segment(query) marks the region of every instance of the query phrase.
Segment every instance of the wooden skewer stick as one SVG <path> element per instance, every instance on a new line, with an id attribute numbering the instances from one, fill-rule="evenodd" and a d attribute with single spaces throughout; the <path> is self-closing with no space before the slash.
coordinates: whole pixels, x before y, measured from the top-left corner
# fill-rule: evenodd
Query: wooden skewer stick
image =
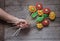
<path id="1" fill-rule="evenodd" d="M 17 36 L 21 29 L 20 27 L 15 33 L 14 32 L 12 36 L 16 36 L 15 35 Z"/>

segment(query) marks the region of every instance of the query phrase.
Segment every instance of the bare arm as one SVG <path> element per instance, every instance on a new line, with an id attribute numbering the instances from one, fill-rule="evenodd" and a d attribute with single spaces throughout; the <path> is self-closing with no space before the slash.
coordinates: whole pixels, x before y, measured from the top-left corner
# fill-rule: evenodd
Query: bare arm
<path id="1" fill-rule="evenodd" d="M 0 19 L 7 21 L 6 22 L 15 24 L 17 27 L 25 28 L 28 27 L 28 22 L 26 20 L 22 19 L 20 19 L 14 16 L 9 14 L 0 8 Z"/>
<path id="2" fill-rule="evenodd" d="M 7 13 L 3 10 L 0 8 L 0 18 L 3 20 L 8 22 L 9 23 L 15 23 L 18 19 L 18 18 L 11 15 Z"/>

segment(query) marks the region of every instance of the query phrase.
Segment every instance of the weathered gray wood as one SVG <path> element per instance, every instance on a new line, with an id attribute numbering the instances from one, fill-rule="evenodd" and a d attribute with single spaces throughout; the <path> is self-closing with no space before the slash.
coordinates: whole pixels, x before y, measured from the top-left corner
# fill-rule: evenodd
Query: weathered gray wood
<path id="1" fill-rule="evenodd" d="M 14 37 L 10 36 L 17 30 L 13 27 L 11 27 L 7 25 L 5 25 L 5 41 L 60 41 L 60 0 L 56 1 L 58 0 L 5 0 L 5 11 L 19 18 L 22 18 L 27 19 L 30 23 L 31 21 L 31 27 L 29 29 L 21 30 L 20 34 L 18 36 Z M 42 3 L 44 8 L 47 7 L 49 7 L 51 10 L 56 12 L 56 17 L 57 17 L 54 22 L 50 22 L 50 25 L 47 27 L 46 27 L 39 31 L 39 29 L 38 31 L 35 25 L 37 24 L 33 23 L 36 21 L 29 19 L 31 18 L 29 14 L 30 14 L 28 10 L 28 6 L 32 4 L 33 5 L 35 5 L 36 2 L 41 2 Z"/>
<path id="2" fill-rule="evenodd" d="M 34 26 L 30 27 L 30 29 L 24 30 L 21 31 L 19 35 L 19 36 L 14 37 L 10 36 L 17 30 L 15 29 L 14 29 L 8 26 L 5 27 L 5 40 L 9 41 L 9 40 L 13 41 L 11 40 L 15 41 L 18 40 L 19 41 L 19 40 L 23 41 L 28 40 L 28 41 L 32 40 L 31 41 L 36 40 L 40 41 L 38 40 L 44 40 L 42 41 L 47 40 L 51 40 L 52 41 L 57 40 L 55 41 L 60 40 L 60 27 L 59 23 L 51 23 L 48 27 L 41 29 L 43 30 L 38 31 L 40 30 L 36 30 L 38 29 Z M 6 29 L 6 27 L 7 27 L 7 28 Z"/>
<path id="3" fill-rule="evenodd" d="M 5 5 L 9 6 L 10 5 L 22 5 L 22 4 L 26 6 L 26 5 L 33 4 L 35 4 L 37 2 L 41 2 L 43 4 L 54 5 L 60 5 L 60 0 L 56 1 L 58 0 L 12 0 L 14 1 L 10 0 L 11 1 L 7 0 L 5 1 Z M 29 4 L 27 4 L 27 3 L 28 3 Z"/>
<path id="4" fill-rule="evenodd" d="M 29 6 L 9 6 L 4 8 L 7 8 L 5 10 L 10 13 L 17 16 L 17 15 L 22 15 L 23 13 L 23 16 L 25 12 L 25 16 L 27 14 L 29 14 L 28 7 Z M 49 8 L 56 13 L 56 17 L 60 17 L 60 13 L 59 15 L 60 11 L 60 7 L 59 9 L 60 5 L 42 5 L 45 7 L 43 8 L 48 7 Z M 19 17 L 20 16 L 18 16 L 18 17 Z"/>
<path id="5" fill-rule="evenodd" d="M 4 4 L 5 6 L 4 2 L 5 4 L 5 0 L 0 0 L 0 8 L 4 9 Z"/>
<path id="6" fill-rule="evenodd" d="M 3 21 L 0 21 L 0 41 L 4 41 L 4 26 L 1 22 Z M 0 0 L 0 8 L 4 9 L 4 0 Z"/>
<path id="7" fill-rule="evenodd" d="M 4 41 L 4 27 L 0 22 L 0 41 Z"/>
<path id="8" fill-rule="evenodd" d="M 53 41 L 51 40 L 17 40 L 20 41 Z M 18 41 L 16 40 L 6 40 L 9 41 Z M 60 40 L 52 40 L 55 41 L 60 41 Z"/>

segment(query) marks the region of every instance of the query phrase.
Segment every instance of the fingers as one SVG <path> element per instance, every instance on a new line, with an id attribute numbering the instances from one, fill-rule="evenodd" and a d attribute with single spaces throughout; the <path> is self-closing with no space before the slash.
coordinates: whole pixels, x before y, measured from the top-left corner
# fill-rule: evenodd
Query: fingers
<path id="1" fill-rule="evenodd" d="M 20 27 L 23 28 L 28 28 L 28 25 L 26 24 L 22 24 L 21 22 Z"/>
<path id="2" fill-rule="evenodd" d="M 17 28 L 21 27 L 22 28 L 28 28 L 29 24 L 26 20 L 22 19 L 21 18 L 19 22 L 15 24 L 17 27 Z"/>
<path id="3" fill-rule="evenodd" d="M 28 28 L 28 24 L 26 23 L 21 23 L 17 25 L 18 29 L 19 27 L 24 28 Z"/>

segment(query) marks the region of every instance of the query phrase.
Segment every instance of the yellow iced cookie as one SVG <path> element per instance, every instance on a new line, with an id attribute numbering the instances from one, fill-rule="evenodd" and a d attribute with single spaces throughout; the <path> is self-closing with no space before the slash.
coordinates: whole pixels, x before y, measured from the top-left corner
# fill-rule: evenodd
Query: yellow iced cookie
<path id="1" fill-rule="evenodd" d="M 50 12 L 49 17 L 51 20 L 54 20 L 56 16 L 55 12 Z"/>
<path id="2" fill-rule="evenodd" d="M 38 15 L 41 15 L 39 16 L 43 15 L 43 10 L 38 10 Z"/>
<path id="3" fill-rule="evenodd" d="M 43 27 L 42 23 L 37 23 L 37 27 L 38 29 L 42 29 Z"/>
<path id="4" fill-rule="evenodd" d="M 36 7 L 31 5 L 29 7 L 29 11 L 31 12 L 35 12 L 36 11 Z"/>

